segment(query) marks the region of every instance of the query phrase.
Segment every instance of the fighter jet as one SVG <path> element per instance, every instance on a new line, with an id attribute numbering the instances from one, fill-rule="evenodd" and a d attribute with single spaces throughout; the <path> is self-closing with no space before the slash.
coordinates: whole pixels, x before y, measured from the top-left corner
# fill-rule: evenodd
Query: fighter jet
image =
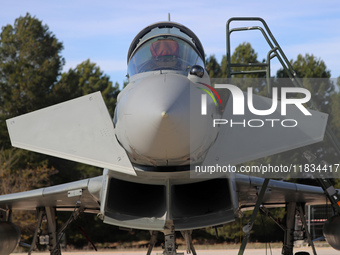
<path id="1" fill-rule="evenodd" d="M 81 212 L 97 214 L 105 223 L 127 228 L 149 230 L 152 236 L 148 253 L 150 254 L 158 232 L 164 233 L 165 243 L 164 254 L 176 254 L 175 232 L 180 230 L 188 244 L 187 250 L 196 254 L 191 238 L 192 230 L 212 226 L 218 226 L 235 220 L 243 210 L 252 209 L 256 204 L 259 189 L 264 185 L 265 179 L 237 173 L 223 171 L 216 175 L 202 170 L 208 167 L 231 166 L 266 156 L 322 141 L 327 123 L 327 114 L 305 109 L 310 115 L 303 111 L 303 102 L 282 105 L 275 97 L 267 98 L 240 92 L 235 85 L 212 84 L 204 64 L 204 49 L 198 37 L 188 28 L 175 22 L 168 21 L 153 24 L 140 31 L 133 40 L 127 54 L 128 85 L 119 94 L 113 119 L 109 114 L 106 106 L 99 91 L 91 94 L 7 120 L 8 129 L 12 146 L 104 168 L 102 176 L 41 189 L 0 196 L 0 208 L 7 213 L 0 223 L 0 254 L 10 254 L 19 242 L 20 236 L 18 229 L 10 220 L 11 210 L 36 210 L 38 216 L 37 227 L 29 253 L 34 249 L 43 217 L 47 218 L 50 237 L 51 254 L 58 254 L 59 246 L 55 218 L 56 211 L 70 211 L 74 219 Z M 290 203 L 324 204 L 325 196 L 322 188 L 270 180 L 261 199 L 261 206 L 282 207 Z M 269 115 L 259 114 L 250 107 L 239 107 L 243 97 L 250 98 L 257 109 L 272 109 Z M 287 114 L 281 114 L 284 107 Z M 291 122 L 298 119 L 298 123 Z"/>

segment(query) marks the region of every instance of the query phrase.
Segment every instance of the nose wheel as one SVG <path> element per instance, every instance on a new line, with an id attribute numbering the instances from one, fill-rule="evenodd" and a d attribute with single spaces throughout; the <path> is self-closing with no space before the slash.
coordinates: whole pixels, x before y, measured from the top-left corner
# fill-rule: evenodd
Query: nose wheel
<path id="1" fill-rule="evenodd" d="M 184 253 L 179 253 L 176 251 L 178 247 L 176 244 L 176 240 L 175 229 L 172 221 L 168 221 L 166 222 L 164 231 L 162 231 L 164 234 L 164 245 L 162 246 L 163 250 L 163 253 L 157 253 L 157 255 L 184 255 Z M 181 231 L 181 233 L 184 238 L 186 242 L 186 253 L 189 254 L 197 255 L 194 247 L 192 241 L 192 230 L 184 230 L 186 231 Z M 152 250 L 157 241 L 158 231 L 151 231 L 151 236 L 150 245 L 148 250 L 147 255 L 151 255 Z"/>

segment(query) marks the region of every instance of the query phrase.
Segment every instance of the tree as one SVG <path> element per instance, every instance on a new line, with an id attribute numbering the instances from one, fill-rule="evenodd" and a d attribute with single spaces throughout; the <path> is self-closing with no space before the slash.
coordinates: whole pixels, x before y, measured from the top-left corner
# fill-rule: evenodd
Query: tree
<path id="1" fill-rule="evenodd" d="M 307 54 L 303 57 L 300 53 L 295 61 L 289 60 L 298 78 L 302 79 L 303 86 L 308 89 L 311 93 L 312 99 L 316 104 L 317 108 L 321 111 L 325 112 L 329 112 L 329 104 L 330 96 L 334 91 L 334 85 L 330 79 L 331 75 L 330 71 L 328 70 L 324 61 L 318 58 L 311 54 Z M 289 78 L 288 74 L 282 69 L 277 71 L 277 78 Z"/>
<path id="2" fill-rule="evenodd" d="M 47 166 L 47 162 L 43 162 L 39 165 L 33 164 L 27 164 L 24 169 L 20 167 L 20 160 L 22 155 L 22 151 L 17 149 L 12 149 L 4 150 L 0 149 L 0 194 L 8 194 L 30 190 L 47 186 L 51 184 L 51 178 L 57 171 L 53 167 L 51 168 Z M 14 211 L 12 216 L 14 224 L 18 225 L 21 231 L 21 237 L 23 240 L 27 240 L 35 230 L 36 221 L 35 216 L 35 212 L 26 212 Z"/>
<path id="3" fill-rule="evenodd" d="M 237 47 L 236 48 L 231 57 L 231 63 L 241 64 L 256 63 L 260 63 L 257 58 L 257 54 L 255 51 L 252 47 L 250 43 L 248 43 L 244 42 Z M 263 78 L 265 74 L 261 73 L 256 73 L 252 74 L 247 74 L 243 75 L 241 74 L 234 76 L 239 78 L 241 77 L 256 78 Z M 233 71 L 244 71 L 257 70 L 261 70 L 261 67 L 235 67 L 234 66 Z"/>
<path id="4" fill-rule="evenodd" d="M 290 63 L 299 78 L 330 78 L 331 74 L 329 70 L 328 70 L 324 61 L 319 58 L 316 57 L 312 54 L 306 54 L 303 57 L 300 53 L 295 61 L 291 60 L 290 59 Z M 277 77 L 280 78 L 288 78 L 287 74 L 283 69 L 279 69 L 277 72 Z"/>
<path id="5" fill-rule="evenodd" d="M 110 112 L 113 116 L 117 96 L 119 92 L 119 86 L 117 83 L 114 88 L 108 76 L 104 75 L 98 66 L 88 60 L 78 65 L 75 69 L 71 69 L 60 77 L 60 73 L 64 60 L 60 54 L 63 46 L 49 30 L 47 25 L 43 25 L 42 22 L 29 14 L 24 17 L 19 17 L 14 24 L 3 27 L 0 39 L 0 148 L 6 149 L 11 148 L 5 120 L 12 117 L 16 116 L 84 95 L 90 93 L 97 91 L 101 91 Z M 98 174 L 98 170 L 92 167 L 78 166 L 76 170 L 71 175 L 68 167 L 75 166 L 71 163 L 42 155 L 33 153 L 27 151 L 23 151 L 17 168 L 25 168 L 29 162 L 39 163 L 47 160 L 48 164 L 57 168 L 61 174 L 66 174 L 61 178 L 55 178 L 55 182 L 60 182 L 64 179 L 74 180 L 74 178 L 94 176 L 94 174 Z"/>
<path id="6" fill-rule="evenodd" d="M 207 58 L 205 62 L 206 62 L 206 69 L 208 73 L 210 78 L 222 78 L 222 73 L 221 66 L 217 61 L 215 55 L 211 55 L 211 56 Z"/>
<path id="7" fill-rule="evenodd" d="M 20 17 L 15 20 L 14 26 L 10 25 L 3 27 L 0 36 L 0 127 L 1 131 L 0 136 L 0 147 L 9 147 L 9 143 L 5 125 L 5 119 L 32 111 L 49 105 L 49 101 L 48 94 L 55 83 L 63 65 L 64 61 L 60 54 L 63 46 L 49 30 L 48 26 L 43 24 L 39 20 L 27 13 L 25 17 Z"/>
<path id="8" fill-rule="evenodd" d="M 330 112 L 331 118 L 332 116 L 330 124 L 333 130 L 339 139 L 340 139 L 340 97 L 340 92 L 338 91 L 337 93 L 333 93 L 331 96 Z M 340 75 L 337 79 L 337 83 L 339 89 L 340 87 Z"/>
<path id="9" fill-rule="evenodd" d="M 257 58 L 257 54 L 250 44 L 245 42 L 238 45 L 233 53 L 231 57 L 231 62 L 236 64 L 255 63 L 260 63 Z M 206 59 L 206 68 L 210 77 L 213 78 L 227 78 L 227 58 L 224 54 L 222 58 L 221 64 L 218 63 L 215 56 L 212 55 Z M 242 74 L 234 75 L 234 77 L 241 78 L 261 78 L 265 76 L 259 72 L 255 74 Z M 232 67 L 233 71 L 240 71 L 259 70 L 262 68 L 258 67 Z"/>
<path id="10" fill-rule="evenodd" d="M 51 90 L 50 101 L 51 104 L 56 104 L 88 94 L 99 91 L 101 91 L 103 97 L 110 114 L 113 117 L 117 97 L 119 92 L 120 92 L 118 83 L 113 87 L 111 82 L 108 76 L 103 74 L 99 67 L 95 63 L 91 63 L 90 60 L 86 60 L 73 69 L 69 69 L 69 71 L 62 74 L 60 80 L 55 84 Z M 57 158 L 51 157 L 49 159 L 49 163 L 59 170 L 59 174 L 54 179 L 54 184 L 63 183 L 66 181 L 72 181 L 97 176 L 102 173 L 102 169 L 96 167 L 73 162 Z M 68 170 L 72 169 L 72 171 Z"/>
<path id="11" fill-rule="evenodd" d="M 97 91 L 101 91 L 110 112 L 113 116 L 117 96 L 119 92 L 119 86 L 117 82 L 114 87 L 108 76 L 104 74 L 97 65 L 89 60 L 83 62 L 76 67 L 61 75 L 61 71 L 64 61 L 60 54 L 63 46 L 42 22 L 28 14 L 26 16 L 17 18 L 14 24 L 3 27 L 0 36 L 0 178 L 1 176 L 0 194 L 23 191 L 75 180 L 86 177 L 92 177 L 101 174 L 102 169 L 93 167 L 22 150 L 13 150 L 10 145 L 5 120 L 9 118 L 23 114 L 90 93 Z M 33 214 L 18 214 L 19 222 L 35 222 Z M 34 232 L 34 228 L 29 225 L 30 233 Z M 22 223 L 20 229 L 27 228 Z"/>
<path id="12" fill-rule="evenodd" d="M 265 90 L 266 84 L 264 79 L 266 74 L 262 72 L 255 72 L 253 73 L 239 74 L 233 75 L 232 83 L 239 86 L 243 91 L 246 91 L 248 87 L 253 87 L 255 94 L 266 94 L 266 88 Z M 231 57 L 231 63 L 236 64 L 261 63 L 257 58 L 257 54 L 250 44 L 245 42 L 237 46 Z M 262 70 L 262 67 L 250 66 L 248 67 L 232 67 L 232 71 L 236 72 L 257 71 Z M 226 69 L 227 65 L 227 61 L 226 56 L 222 61 L 222 65 Z"/>
<path id="13" fill-rule="evenodd" d="M 313 103 L 319 111 L 324 112 L 329 114 L 328 121 L 332 127 L 336 127 L 336 122 L 338 113 L 336 112 L 337 106 L 334 82 L 330 78 L 332 73 L 328 70 L 324 61 L 311 54 L 305 54 L 305 56 L 299 54 L 296 60 L 290 60 L 290 63 L 302 83 L 302 85 L 310 91 Z M 338 156 L 334 153 L 334 149 L 329 139 L 326 136 L 323 142 L 311 145 L 307 148 L 322 159 L 330 163 L 338 163 Z M 297 149 L 293 158 L 294 150 L 286 155 L 291 155 L 291 159 L 284 158 L 282 159 L 291 162 L 301 154 Z M 281 78 L 288 78 L 288 74 L 281 68 L 277 73 L 278 81 Z M 299 180 L 300 183 L 302 181 L 308 184 L 313 184 L 307 179 Z M 293 86 L 289 81 L 288 86 Z M 300 155 L 300 162 L 301 162 L 302 157 Z"/>
<path id="14" fill-rule="evenodd" d="M 103 73 L 100 69 L 95 63 L 91 63 L 89 59 L 80 64 L 75 68 L 70 70 L 66 73 L 62 74 L 59 82 L 53 87 L 52 91 L 54 103 L 59 103 L 71 99 L 95 92 L 97 91 L 101 91 L 102 95 L 112 117 L 113 115 L 116 103 L 116 99 L 119 92 L 119 85 L 117 82 L 113 88 L 112 84 L 108 76 L 103 74 Z"/>
<path id="15" fill-rule="evenodd" d="M 329 122 L 328 122 L 332 129 L 338 140 L 339 142 L 340 140 L 340 96 L 340 92 L 338 91 L 333 93 L 332 93 L 330 97 L 330 104 L 329 109 L 330 107 L 329 118 Z M 338 77 L 337 81 L 337 85 L 340 86 L 340 77 Z M 338 154 L 337 157 L 337 158 L 339 158 Z M 338 163 L 340 160 L 338 159 Z"/>
<path id="16" fill-rule="evenodd" d="M 325 62 L 318 58 L 312 55 L 307 54 L 304 56 L 298 55 L 297 60 L 290 61 L 298 77 L 303 78 L 303 85 L 311 92 L 313 100 L 315 101 L 319 109 L 330 114 L 329 118 L 329 122 L 337 135 L 340 139 L 340 132 L 338 131 L 340 127 L 340 120 L 339 116 L 340 106 L 340 94 L 335 92 L 334 85 L 330 79 L 331 74 L 327 68 Z M 303 161 L 302 151 L 299 149 L 278 154 L 246 163 L 252 165 L 268 164 L 275 165 L 285 165 L 288 163 L 295 164 L 308 163 Z M 251 47 L 249 43 L 243 43 L 236 48 L 231 58 L 231 63 L 258 63 L 256 52 Z M 334 150 L 330 149 L 331 145 L 326 142 L 310 145 L 308 149 L 317 154 L 330 163 L 339 163 L 339 157 L 334 152 Z M 261 81 L 258 83 L 251 79 L 251 84 L 247 83 L 247 79 L 243 78 L 258 78 L 262 77 L 262 74 L 250 75 L 239 74 L 234 76 L 239 78 L 238 85 L 243 89 L 250 86 L 257 88 L 259 93 L 263 92 L 263 84 Z M 237 221 L 227 225 L 219 230 L 220 234 L 225 240 L 238 239 L 240 226 Z M 224 56 L 220 65 L 212 70 L 219 70 L 213 74 L 218 74 L 220 78 L 225 77 L 225 72 L 227 64 L 226 57 Z M 288 78 L 288 75 L 281 68 L 277 73 L 277 78 Z M 260 231 L 252 236 L 257 240 L 264 240 Z M 317 183 L 312 183 L 310 179 L 301 179 L 297 181 L 312 185 Z M 238 71 L 251 70 L 247 67 L 234 67 L 233 70 Z M 279 210 L 274 214 L 278 217 L 281 213 L 281 219 L 283 211 Z M 287 86 L 293 86 L 289 78 Z M 261 226 L 261 224 L 255 224 L 254 229 Z M 260 222 L 260 215 L 255 221 Z M 212 233 L 212 230 L 207 229 L 207 232 Z M 271 231 L 272 234 L 278 231 Z M 340 86 L 340 76 L 338 82 Z M 233 79 L 232 84 L 236 84 Z M 280 87 L 283 84 L 279 83 Z M 338 186 L 340 185 L 338 181 Z"/>
<path id="17" fill-rule="evenodd" d="M 232 81 L 228 81 L 235 85 L 239 86 L 242 90 L 246 90 L 247 87 L 253 87 L 255 93 L 262 94 L 266 94 L 264 79 L 265 75 L 262 71 L 257 73 L 245 74 L 237 74 L 232 76 Z M 234 64 L 260 63 L 257 58 L 257 54 L 250 44 L 245 42 L 237 46 L 231 57 L 231 62 Z M 221 64 L 218 63 L 214 55 L 212 55 L 206 59 L 206 68 L 211 78 L 227 78 L 227 69 L 228 67 L 227 58 L 225 55 L 222 57 Z M 232 71 L 236 72 L 247 71 L 252 71 L 261 70 L 262 67 L 232 67 Z"/>

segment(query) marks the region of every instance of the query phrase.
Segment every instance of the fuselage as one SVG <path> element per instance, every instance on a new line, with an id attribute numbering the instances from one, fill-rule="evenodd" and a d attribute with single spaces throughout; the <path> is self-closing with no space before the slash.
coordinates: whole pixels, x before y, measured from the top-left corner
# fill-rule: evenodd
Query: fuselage
<path id="1" fill-rule="evenodd" d="M 177 231 L 205 227 L 233 221 L 237 202 L 232 178 L 211 179 L 207 178 L 191 178 L 193 166 L 202 162 L 210 148 L 215 143 L 219 129 L 212 126 L 212 120 L 221 116 L 221 109 L 212 96 L 210 80 L 204 65 L 204 51 L 196 35 L 186 27 L 172 22 L 160 22 L 147 27 L 136 36 L 130 47 L 128 55 L 128 72 L 129 82 L 118 96 L 114 119 L 115 133 L 118 142 L 125 150 L 137 174 L 133 176 L 109 170 L 104 171 L 105 187 L 102 208 L 105 223 L 127 227 L 163 231 L 170 222 Z M 211 199 L 212 194 L 215 199 Z"/>
<path id="2" fill-rule="evenodd" d="M 210 85 L 210 78 L 205 70 L 203 60 L 204 52 L 199 40 L 191 31 L 176 23 L 170 22 L 163 22 L 152 25 L 141 31 L 132 43 L 128 55 L 128 69 L 129 83 L 118 97 L 114 121 L 117 139 L 129 155 L 130 160 L 135 164 L 145 166 L 164 167 L 183 166 L 202 162 L 207 151 L 216 139 L 218 129 L 212 129 L 210 122 L 204 120 L 205 116 L 201 115 L 201 95 L 205 93 L 202 89 Z M 207 115 L 213 117 L 219 116 L 219 109 L 209 97 L 207 104 Z"/>

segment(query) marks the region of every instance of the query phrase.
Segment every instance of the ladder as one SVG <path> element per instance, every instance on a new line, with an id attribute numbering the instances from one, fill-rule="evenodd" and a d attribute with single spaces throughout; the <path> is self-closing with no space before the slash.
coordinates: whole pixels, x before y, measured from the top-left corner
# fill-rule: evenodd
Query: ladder
<path id="1" fill-rule="evenodd" d="M 289 77 L 295 87 L 304 88 L 303 84 L 297 75 L 280 46 L 273 35 L 265 21 L 261 18 L 257 17 L 233 17 L 228 20 L 226 26 L 226 47 L 227 69 L 227 78 L 231 78 L 232 75 L 243 74 L 262 73 L 266 73 L 267 89 L 267 94 L 270 98 L 271 95 L 270 74 L 270 61 L 276 57 Z M 252 30 L 259 30 L 262 34 L 268 44 L 270 48 L 269 52 L 267 54 L 267 59 L 265 63 L 231 63 L 231 34 L 235 32 L 246 31 L 250 31 Z M 336 137 L 334 133 L 327 124 L 325 133 L 327 137 L 331 142 L 338 155 L 340 155 L 340 143 Z M 263 27 L 257 25 L 255 26 L 242 27 L 230 28 L 232 23 L 236 21 L 237 22 L 247 21 L 246 22 L 252 21 L 261 23 Z M 234 67 L 262 67 L 262 69 L 258 70 L 233 71 L 232 68 Z M 318 110 L 316 105 L 311 99 L 307 104 L 309 108 L 314 110 Z"/>
<path id="2" fill-rule="evenodd" d="M 266 75 L 267 89 L 267 94 L 269 98 L 271 95 L 270 72 L 270 63 L 272 59 L 276 57 L 292 82 L 295 87 L 305 88 L 304 87 L 280 46 L 274 37 L 267 24 L 262 18 L 256 17 L 235 17 L 228 20 L 226 26 L 226 47 L 227 69 L 227 78 L 231 78 L 233 75 L 242 74 L 264 73 Z M 235 32 L 245 31 L 249 31 L 251 30 L 259 30 L 268 44 L 270 48 L 267 54 L 266 62 L 262 63 L 231 63 L 231 34 Z M 319 183 L 325 194 L 331 203 L 335 213 L 340 215 L 340 196 L 334 187 L 331 178 L 324 176 L 321 171 L 316 174 L 316 179 Z M 329 126 L 327 125 L 325 133 L 327 137 L 331 142 L 338 155 L 340 155 L 340 143 Z M 327 167 L 328 165 L 325 161 L 319 160 L 315 155 L 308 151 L 304 151 L 303 155 L 310 163 L 314 162 L 321 167 Z M 230 28 L 232 23 L 236 21 L 237 22 L 249 21 L 260 22 L 263 26 L 253 26 Z M 232 67 L 256 67 L 258 70 L 233 71 Z M 247 242 L 247 238 L 244 238 L 238 254 L 243 255 Z M 307 104 L 310 109 L 318 110 L 318 109 L 315 103 L 311 100 Z M 298 208 L 300 217 L 304 220 L 303 209 L 301 203 Z M 307 230 L 308 241 L 313 248 L 313 253 L 316 254 L 316 252 L 312 241 Z M 262 197 L 260 196 L 256 204 L 255 209 L 258 209 L 262 201 Z M 265 189 L 269 181 L 267 178 L 260 193 Z M 255 219 L 258 210 L 253 210 L 252 219 Z M 295 205 L 294 210 L 290 210 L 295 214 Z M 250 224 L 252 225 L 253 221 L 251 219 Z M 290 249 L 286 254 L 290 254 Z M 306 226 L 306 221 L 304 225 Z"/>

